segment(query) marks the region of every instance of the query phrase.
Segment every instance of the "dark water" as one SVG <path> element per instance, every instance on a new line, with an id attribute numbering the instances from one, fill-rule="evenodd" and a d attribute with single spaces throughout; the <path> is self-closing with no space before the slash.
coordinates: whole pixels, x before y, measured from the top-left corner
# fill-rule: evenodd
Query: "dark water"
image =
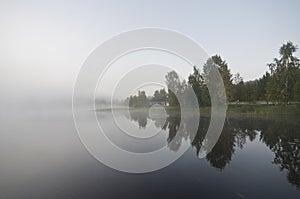
<path id="1" fill-rule="evenodd" d="M 164 169 L 149 173 L 141 174 L 130 174 L 117 171 L 107 167 L 97 161 L 85 150 L 78 137 L 70 111 L 53 111 L 17 112 L 1 115 L 0 154 L 1 161 L 0 170 L 0 198 L 26 198 L 30 199 L 41 198 L 170 198 L 300 198 L 300 123 L 298 118 L 260 119 L 227 118 L 223 131 L 217 143 L 211 152 L 205 158 L 199 159 L 197 154 L 202 144 L 210 119 L 202 117 L 199 123 L 199 129 L 194 140 L 189 140 L 189 121 L 183 121 L 183 127 L 179 129 L 180 118 L 176 116 L 169 116 L 166 121 L 141 113 L 133 112 L 128 115 L 117 114 L 121 122 L 136 124 L 135 133 L 146 133 L 155 129 L 161 130 L 162 135 L 156 146 L 166 144 L 172 140 L 178 132 L 182 135 L 179 140 L 168 146 L 174 153 L 181 147 L 183 143 L 188 142 L 191 146 L 182 157 Z M 109 126 L 112 121 L 110 112 L 96 113 L 100 122 Z M 136 146 L 135 149 L 144 149 L 151 150 L 151 146 Z M 89 123 L 89 116 L 85 122 Z M 112 140 L 114 130 L 112 127 Z M 116 142 L 121 141 L 115 138 Z"/>

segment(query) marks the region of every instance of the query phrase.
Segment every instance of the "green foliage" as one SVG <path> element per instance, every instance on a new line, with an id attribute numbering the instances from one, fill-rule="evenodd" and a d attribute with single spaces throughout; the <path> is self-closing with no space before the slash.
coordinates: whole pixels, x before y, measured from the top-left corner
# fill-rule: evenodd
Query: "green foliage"
<path id="1" fill-rule="evenodd" d="M 203 71 L 202 75 L 204 80 L 205 87 L 207 87 L 206 90 L 209 91 L 209 98 L 215 100 L 210 102 L 212 103 L 223 104 L 227 102 L 226 95 L 226 91 L 224 87 L 225 86 L 223 83 L 222 77 L 223 76 L 219 75 L 220 70 L 220 66 L 215 64 L 215 63 L 212 58 L 209 58 L 206 62 L 203 67 Z"/>
<path id="2" fill-rule="evenodd" d="M 260 100 L 266 100 L 266 90 L 267 84 L 270 78 L 270 73 L 266 72 L 264 76 L 263 74 L 263 77 L 258 80 L 257 85 L 257 99 Z"/>
<path id="3" fill-rule="evenodd" d="M 138 91 L 138 95 L 130 96 L 129 99 L 129 107 L 147 107 L 149 104 L 148 99 L 147 99 L 145 91 Z"/>
<path id="4" fill-rule="evenodd" d="M 300 99 L 300 69 L 299 69 L 294 73 L 294 77 L 293 79 L 295 80 L 293 86 L 293 101 L 298 101 L 299 103 Z"/>
<path id="5" fill-rule="evenodd" d="M 228 101 L 232 101 L 234 97 L 233 96 L 233 82 L 232 75 L 229 68 L 228 69 L 228 65 L 225 60 L 221 60 L 223 59 L 218 55 L 214 55 L 213 57 L 212 55 L 212 59 L 217 66 L 219 70 L 221 76 L 223 80 L 224 85 L 226 93 L 226 96 Z"/>
<path id="6" fill-rule="evenodd" d="M 209 95 L 208 90 L 204 82 L 203 76 L 200 74 L 200 70 L 194 66 L 193 74 L 190 74 L 188 78 L 188 84 L 190 85 L 194 92 L 197 98 L 198 104 L 201 106 L 205 106 L 210 105 L 210 99 Z"/>
<path id="7" fill-rule="evenodd" d="M 160 89 L 162 90 L 156 90 L 154 93 L 154 95 L 152 99 L 155 100 L 164 100 L 164 102 L 167 98 L 167 91 L 166 93 L 165 89 Z"/>
<path id="8" fill-rule="evenodd" d="M 251 81 L 244 82 L 242 77 L 238 73 L 233 77 L 226 61 L 222 59 L 220 55 L 215 55 L 208 59 L 203 66 L 203 72 L 201 73 L 200 69 L 194 66 L 193 73 L 189 75 L 187 83 L 185 80 L 181 81 L 180 80 L 178 75 L 174 70 L 166 74 L 166 84 L 168 89 L 167 92 L 163 89 L 155 91 L 153 99 L 156 100 L 166 100 L 171 107 L 178 107 L 182 102 L 186 105 L 196 105 L 196 103 L 200 106 L 211 106 L 211 96 L 218 100 L 218 103 L 225 103 L 225 99 L 227 98 L 227 102 L 236 102 L 237 105 L 240 102 L 246 102 L 254 104 L 258 101 L 263 101 L 276 103 L 300 102 L 300 66 L 299 59 L 293 55 L 297 50 L 297 46 L 290 42 L 287 43 L 282 45 L 279 50 L 279 58 L 274 58 L 273 62 L 268 64 L 270 72 L 266 72 L 261 78 Z M 130 107 L 141 107 L 148 106 L 148 100 L 143 90 L 136 96 L 132 96 L 128 99 Z M 252 107 L 248 108 L 243 107 L 244 111 L 247 112 L 251 111 Z M 198 101 L 192 101 L 193 97 L 190 97 L 195 94 Z M 220 76 L 224 83 L 222 84 L 220 80 Z M 216 75 L 215 76 L 217 70 L 220 75 Z M 223 85 L 224 85 L 226 96 L 224 92 Z"/>
<path id="9" fill-rule="evenodd" d="M 185 81 L 181 82 L 178 75 L 175 71 L 170 71 L 172 72 L 168 72 L 166 76 L 166 84 L 168 88 L 167 102 L 168 102 L 170 106 L 177 106 L 181 105 L 179 103 L 181 99 L 177 99 L 183 96 L 186 86 L 187 86 Z"/>
<path id="10" fill-rule="evenodd" d="M 299 59 L 292 54 L 297 51 L 297 47 L 290 42 L 288 42 L 279 49 L 280 58 L 275 58 L 273 63 L 269 64 L 268 65 L 271 73 L 267 72 L 262 77 L 258 79 L 253 81 L 243 82 L 239 75 L 234 78 L 233 93 L 233 101 L 242 101 L 246 102 L 265 101 L 270 102 L 283 103 L 287 104 L 288 102 L 300 100 L 300 78 Z"/>
<path id="11" fill-rule="evenodd" d="M 286 42 L 288 43 L 282 45 L 282 46 L 279 50 L 280 58 L 274 58 L 273 63 L 268 64 L 271 72 L 271 78 L 267 86 L 267 96 L 268 100 L 276 102 L 283 102 L 286 104 L 292 100 L 295 93 L 293 92 L 297 92 L 297 85 L 295 85 L 299 81 L 295 75 L 299 70 L 299 59 L 293 55 L 297 50 L 297 46 L 290 42 Z"/>

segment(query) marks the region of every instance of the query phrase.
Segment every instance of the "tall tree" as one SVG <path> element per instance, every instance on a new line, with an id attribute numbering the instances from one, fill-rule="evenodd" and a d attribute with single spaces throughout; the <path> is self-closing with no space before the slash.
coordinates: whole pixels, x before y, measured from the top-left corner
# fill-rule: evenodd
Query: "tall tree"
<path id="1" fill-rule="evenodd" d="M 233 79 L 234 84 L 233 85 L 233 100 L 236 101 L 244 101 L 244 83 L 243 79 L 239 73 L 235 74 L 235 75 Z"/>
<path id="2" fill-rule="evenodd" d="M 208 95 L 208 90 L 209 92 L 209 102 L 212 103 L 222 104 L 227 103 L 226 92 L 223 81 L 222 76 L 219 74 L 220 66 L 215 64 L 215 63 L 212 58 L 209 58 L 203 66 L 203 71 L 202 75 L 206 89 L 204 90 Z"/>
<path id="3" fill-rule="evenodd" d="M 267 92 L 269 98 L 284 102 L 286 104 L 292 99 L 292 95 L 293 91 L 292 92 L 293 84 L 292 86 L 293 78 L 293 71 L 295 71 L 295 69 L 299 68 L 299 59 L 293 55 L 297 50 L 299 48 L 291 42 L 290 41 L 282 45 L 279 50 L 279 58 L 274 58 L 274 59 L 273 63 L 268 64 L 269 67 L 271 72 L 272 77 L 270 82 L 268 86 L 267 85 L 268 90 Z M 273 95 L 278 95 L 276 96 Z"/>
<path id="4" fill-rule="evenodd" d="M 293 88 L 293 97 L 294 101 L 298 101 L 299 103 L 300 99 L 300 69 L 298 69 L 295 73 L 295 80 L 296 80 L 294 85 Z"/>
<path id="5" fill-rule="evenodd" d="M 171 71 L 170 73 L 169 71 L 165 77 L 166 79 L 166 83 L 168 90 L 167 102 L 168 102 L 170 106 L 179 106 L 179 100 L 180 99 L 176 98 L 180 96 L 178 95 L 181 91 L 182 87 L 178 74 L 174 71 Z"/>
<path id="6" fill-rule="evenodd" d="M 228 65 L 225 60 L 221 60 L 223 59 L 219 55 L 215 55 L 211 57 L 214 62 L 218 67 L 220 73 L 223 80 L 224 85 L 226 92 L 226 96 L 228 101 L 232 101 L 233 99 L 233 88 L 232 75 L 229 68 L 228 69 Z"/>
<path id="7" fill-rule="evenodd" d="M 207 86 L 205 85 L 203 76 L 201 74 L 200 69 L 195 66 L 194 65 L 193 72 L 193 73 L 189 75 L 188 80 L 188 84 L 190 85 L 194 92 L 197 98 L 198 104 L 201 106 L 206 106 L 210 105 L 210 98 Z"/>
<path id="8" fill-rule="evenodd" d="M 263 76 L 264 77 L 259 78 L 258 81 L 258 89 L 257 94 L 258 100 L 266 100 L 266 90 L 267 84 L 269 81 L 270 77 L 270 73 L 266 72 Z"/>
<path id="9" fill-rule="evenodd" d="M 166 100 L 167 96 L 167 93 L 164 88 L 159 90 L 156 90 L 154 93 L 153 99 L 156 100 Z"/>
<path id="10" fill-rule="evenodd" d="M 148 101 L 145 91 L 138 91 L 138 95 L 130 96 L 129 99 L 129 107 L 144 107 L 148 106 Z"/>
<path id="11" fill-rule="evenodd" d="M 196 95 L 198 102 L 199 105 L 204 103 L 203 102 L 202 89 L 201 87 L 203 86 L 203 78 L 200 73 L 200 70 L 194 66 L 193 69 L 193 74 L 190 74 L 188 78 L 188 82 L 191 86 L 194 91 L 195 95 Z"/>

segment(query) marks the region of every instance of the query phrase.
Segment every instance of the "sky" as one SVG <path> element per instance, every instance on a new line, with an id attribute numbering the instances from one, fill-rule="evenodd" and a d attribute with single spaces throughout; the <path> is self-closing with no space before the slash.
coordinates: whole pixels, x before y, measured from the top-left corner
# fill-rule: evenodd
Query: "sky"
<path id="1" fill-rule="evenodd" d="M 261 76 L 269 69 L 266 64 L 271 62 L 273 58 L 278 56 L 278 49 L 284 42 L 291 41 L 295 44 L 300 45 L 300 11 L 300 1 L 295 0 L 277 1 L 177 1 L 145 1 L 141 0 L 127 1 L 20 1 L 1 1 L 0 3 L 0 55 L 1 93 L 2 98 L 13 99 L 17 100 L 20 96 L 37 97 L 53 97 L 62 95 L 71 96 L 74 83 L 77 75 L 82 65 L 92 51 L 102 43 L 113 36 L 125 31 L 145 27 L 154 27 L 170 29 L 177 31 L 192 38 L 204 48 L 208 55 L 218 54 L 227 61 L 233 74 L 239 72 L 245 80 L 252 80 Z M 298 51 L 296 56 L 300 57 Z"/>

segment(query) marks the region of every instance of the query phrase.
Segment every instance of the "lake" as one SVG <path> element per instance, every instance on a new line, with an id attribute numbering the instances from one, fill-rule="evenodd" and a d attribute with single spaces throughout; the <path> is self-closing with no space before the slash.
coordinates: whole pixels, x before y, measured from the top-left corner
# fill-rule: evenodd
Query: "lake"
<path id="1" fill-rule="evenodd" d="M 200 117 L 198 132 L 194 139 L 190 140 L 189 122 L 196 122 L 188 119 L 184 120 L 175 114 L 162 119 L 159 115 L 152 115 L 145 111 L 116 112 L 114 116 L 122 127 L 136 135 L 153 137 L 154 141 L 149 143 L 142 140 L 135 144 L 123 137 L 118 136 L 122 128 L 117 128 L 112 125 L 114 121 L 111 111 L 100 111 L 95 113 L 99 122 L 106 131 L 106 135 L 117 145 L 125 150 L 143 153 L 166 145 L 171 153 L 177 153 L 184 145 L 189 145 L 188 150 L 178 159 L 168 166 L 160 170 L 148 173 L 134 174 L 117 171 L 106 166 L 94 158 L 86 149 L 81 142 L 75 128 L 72 113 L 69 109 L 65 110 L 53 110 L 45 110 L 20 112 L 15 110 L 0 117 L 1 123 L 0 155 L 1 159 L 0 174 L 0 198 L 10 199 L 17 198 L 50 198 L 185 198 L 300 198 L 300 119 L 295 117 L 267 118 L 226 118 L 223 130 L 218 141 L 210 153 L 205 158 L 199 158 L 198 154 L 201 147 L 210 121 L 210 117 Z M 85 111 L 85 122 L 88 127 L 95 111 Z M 175 142 L 171 141 L 176 138 Z"/>

